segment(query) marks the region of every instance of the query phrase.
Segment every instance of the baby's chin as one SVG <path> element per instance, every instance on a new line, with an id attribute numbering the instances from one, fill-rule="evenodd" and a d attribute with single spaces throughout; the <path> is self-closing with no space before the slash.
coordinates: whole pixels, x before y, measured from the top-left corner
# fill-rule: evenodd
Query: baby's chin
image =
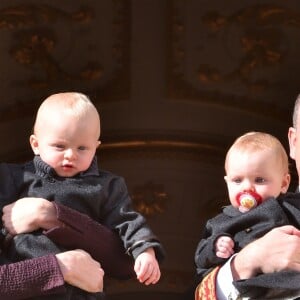
<path id="1" fill-rule="evenodd" d="M 56 171 L 57 175 L 61 177 L 72 177 L 78 174 L 79 172 L 80 171 L 73 169 L 75 168 L 67 168 L 63 167 L 65 168 L 61 168 L 57 170 Z"/>

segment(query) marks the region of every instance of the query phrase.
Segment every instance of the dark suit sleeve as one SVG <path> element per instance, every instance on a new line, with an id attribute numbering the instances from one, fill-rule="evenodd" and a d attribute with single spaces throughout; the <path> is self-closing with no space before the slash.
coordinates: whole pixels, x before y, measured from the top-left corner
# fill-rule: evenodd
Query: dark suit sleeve
<path id="1" fill-rule="evenodd" d="M 57 211 L 57 216 L 58 220 L 64 223 L 64 226 L 53 228 L 43 233 L 55 242 L 68 249 L 82 249 L 88 252 L 95 259 L 99 261 L 106 275 L 120 279 L 126 279 L 132 277 L 134 274 L 133 265 L 134 263 L 132 258 L 125 253 L 125 250 L 121 241 L 117 234 L 106 227 L 94 221 L 87 216 L 60 204 L 55 203 Z"/>
<path id="2" fill-rule="evenodd" d="M 280 195 L 277 199 L 278 203 L 279 203 L 286 215 L 288 222 L 289 225 L 292 225 L 299 229 L 300 229 L 300 193 L 287 193 Z"/>

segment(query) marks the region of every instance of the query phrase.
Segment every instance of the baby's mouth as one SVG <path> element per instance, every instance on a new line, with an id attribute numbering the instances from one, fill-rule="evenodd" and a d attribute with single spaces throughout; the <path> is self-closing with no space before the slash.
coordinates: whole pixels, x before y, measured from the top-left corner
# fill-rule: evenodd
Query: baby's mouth
<path id="1" fill-rule="evenodd" d="M 65 169 L 69 169 L 73 168 L 73 165 L 71 164 L 65 164 L 61 166 Z"/>
<path id="2" fill-rule="evenodd" d="M 253 191 L 242 191 L 244 192 L 240 192 L 236 197 L 236 198 L 238 205 L 246 210 L 249 210 L 259 205 L 262 201 L 262 197 L 257 193 Z"/>

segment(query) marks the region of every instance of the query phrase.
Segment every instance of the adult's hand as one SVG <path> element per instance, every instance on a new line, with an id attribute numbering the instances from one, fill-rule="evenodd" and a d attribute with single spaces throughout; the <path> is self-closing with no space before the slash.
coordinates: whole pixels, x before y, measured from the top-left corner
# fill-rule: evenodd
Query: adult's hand
<path id="1" fill-rule="evenodd" d="M 61 223 L 57 220 L 55 207 L 52 202 L 42 198 L 25 197 L 27 198 L 22 198 L 11 204 L 4 206 L 3 211 L 2 221 L 4 226 L 9 233 L 13 235 L 27 232 L 31 232 L 40 228 L 49 229 L 60 224 Z"/>
<path id="2" fill-rule="evenodd" d="M 86 291 L 94 293 L 103 291 L 103 280 L 104 272 L 99 263 L 93 259 L 88 253 L 82 250 L 73 250 L 57 254 L 56 256 L 65 281 L 70 284 Z"/>
<path id="3" fill-rule="evenodd" d="M 292 226 L 289 225 L 275 228 L 259 239 L 249 244 L 238 253 L 232 261 L 231 266 L 234 280 L 247 279 L 255 276 L 260 273 L 270 273 L 288 270 L 300 271 L 300 231 Z"/>

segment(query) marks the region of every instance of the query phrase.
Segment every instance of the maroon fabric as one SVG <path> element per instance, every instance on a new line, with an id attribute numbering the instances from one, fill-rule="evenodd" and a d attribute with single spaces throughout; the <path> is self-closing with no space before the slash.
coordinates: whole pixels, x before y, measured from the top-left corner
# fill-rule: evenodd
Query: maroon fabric
<path id="1" fill-rule="evenodd" d="M 63 222 L 66 226 L 53 228 L 45 232 L 44 232 L 50 239 L 68 249 L 82 249 L 88 252 L 95 259 L 99 261 L 106 275 L 119 279 L 127 279 L 132 277 L 135 275 L 133 267 L 134 263 L 133 258 L 126 254 L 124 247 L 118 235 L 106 227 L 94 221 L 87 216 L 60 204 L 55 203 L 57 211 L 57 217 L 59 221 Z"/>
<path id="2" fill-rule="evenodd" d="M 32 259 L 10 264 L 2 265 L 0 268 L 0 299 L 7 300 L 25 299 L 37 296 L 65 292 L 64 284 L 64 280 L 57 261 L 54 255 L 48 255 L 46 256 Z"/>

